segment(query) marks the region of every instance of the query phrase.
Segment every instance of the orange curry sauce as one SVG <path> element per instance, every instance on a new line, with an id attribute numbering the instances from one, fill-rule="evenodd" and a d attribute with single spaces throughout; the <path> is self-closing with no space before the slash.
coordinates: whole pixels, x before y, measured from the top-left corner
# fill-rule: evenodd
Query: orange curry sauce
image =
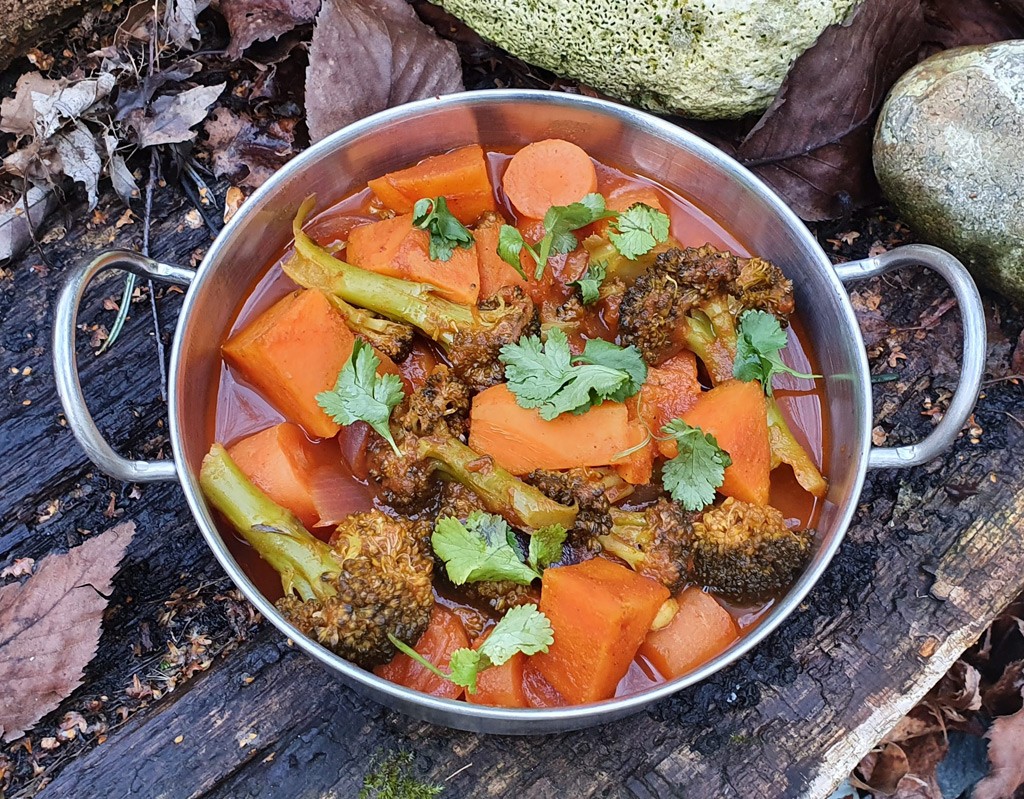
<path id="1" fill-rule="evenodd" d="M 740 256 L 750 256 L 743 243 L 690 202 L 650 180 L 596 162 L 599 192 L 607 197 L 612 191 L 626 187 L 655 189 L 671 219 L 671 236 L 685 246 L 696 247 L 707 243 Z M 284 417 L 229 367 L 222 363 L 217 394 L 211 400 L 217 408 L 207 436 L 228 446 L 242 438 L 283 421 Z M 822 381 L 807 389 L 808 383 L 781 374 L 775 383 L 775 395 L 795 434 L 825 475 L 829 473 L 825 435 L 828 428 Z M 352 228 L 381 218 L 372 213 L 373 194 L 367 187 L 321 213 L 305 228 L 320 245 L 330 246 L 344 241 Z M 799 529 L 815 526 L 820 510 L 820 502 L 799 487 L 790 468 L 784 464 L 771 473 L 771 504 L 782 511 L 791 525 Z M 231 330 L 232 335 L 275 302 L 298 287 L 281 270 L 281 263 L 291 252 L 291 248 L 269 266 L 261 279 L 245 296 Z M 272 601 L 282 596 L 280 578 L 226 523 L 221 530 L 230 551 L 253 582 Z M 817 364 L 805 338 L 798 308 L 788 329 L 787 363 L 799 372 L 817 373 Z M 407 384 L 417 385 L 434 364 L 444 360 L 432 343 L 420 337 L 412 355 L 398 366 Z M 625 677 L 620 682 L 615 696 L 637 693 L 665 680 L 639 653 Z M 517 216 L 501 190 L 501 176 L 512 155 L 492 150 L 487 153 L 491 181 L 505 218 L 515 220 Z M 588 265 L 580 250 L 567 256 L 552 256 L 548 269 L 566 282 L 579 278 Z M 733 606 L 720 601 L 742 631 L 753 628 L 772 605 L 772 601 L 755 606 Z M 560 704 L 549 686 L 536 683 L 536 675 L 527 670 L 524 689 L 532 705 Z M 560 305 L 572 290 L 552 280 L 549 292 L 539 300 Z M 585 328 L 587 336 L 611 337 L 609 328 L 596 313 Z M 326 457 L 341 460 L 338 440 L 316 441 Z M 438 602 L 452 608 L 469 604 L 455 593 L 436 594 Z M 351 478 L 363 484 L 375 504 L 384 507 L 371 480 Z M 320 528 L 312 532 L 326 540 L 330 529 Z M 581 242 L 588 230 L 578 231 Z M 477 608 L 494 617 L 489 608 Z M 347 436 L 344 428 L 339 438 Z"/>

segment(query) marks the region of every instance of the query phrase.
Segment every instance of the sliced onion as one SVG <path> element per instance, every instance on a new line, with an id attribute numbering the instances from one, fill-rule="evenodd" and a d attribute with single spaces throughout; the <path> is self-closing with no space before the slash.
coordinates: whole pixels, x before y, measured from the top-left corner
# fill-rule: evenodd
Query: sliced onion
<path id="1" fill-rule="evenodd" d="M 344 464 L 319 467 L 313 475 L 311 488 L 312 500 L 319 518 L 315 527 L 336 526 L 354 513 L 372 510 L 374 506 L 374 496 L 372 490 L 366 485 L 356 480 Z"/>
<path id="2" fill-rule="evenodd" d="M 368 476 L 366 449 L 372 430 L 366 422 L 358 421 L 351 425 L 342 427 L 338 435 L 338 440 L 344 463 L 354 476 L 360 480 L 366 480 Z"/>

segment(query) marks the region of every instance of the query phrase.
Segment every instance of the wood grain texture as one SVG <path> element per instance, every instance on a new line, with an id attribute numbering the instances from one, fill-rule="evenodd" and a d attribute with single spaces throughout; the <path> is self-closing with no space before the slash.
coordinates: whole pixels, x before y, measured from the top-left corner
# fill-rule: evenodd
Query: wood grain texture
<path id="1" fill-rule="evenodd" d="M 0 563 L 62 551 L 109 525 L 110 506 L 139 527 L 114 586 L 98 655 L 86 672 L 86 683 L 38 726 L 40 736 L 55 728 L 62 715 L 104 695 L 132 712 L 103 744 L 75 741 L 40 760 L 45 777 L 22 776 L 9 796 L 30 796 L 49 778 L 44 797 L 349 797 L 357 794 L 369 758 L 378 750 L 406 748 L 415 753 L 418 773 L 447 786 L 445 797 L 679 797 L 822 796 L 946 669 L 1024 583 L 1024 462 L 1017 456 L 1024 430 L 1006 415 L 1022 401 L 1022 388 L 1007 381 L 990 386 L 974 417 L 984 432 L 974 443 L 966 434 L 946 457 L 918 470 L 869 474 L 854 524 L 839 553 L 805 603 L 761 646 L 733 666 L 634 717 L 605 727 L 541 739 L 478 736 L 421 724 L 363 698 L 297 651 L 269 628 L 161 698 L 131 703 L 123 699 L 135 676 L 155 681 L 168 641 L 200 632 L 218 641 L 238 625 L 215 595 L 229 586 L 204 544 L 175 485 L 123 486 L 94 472 L 62 423 L 49 361 L 49 325 L 62 271 L 106 245 L 137 246 L 138 226 L 118 231 L 78 223 L 45 250 L 50 269 L 30 250 L 0 284 L 0 382 L 0 463 Z M 84 384 L 100 426 L 117 448 L 138 458 L 167 454 L 148 303 L 140 303 L 113 354 L 96 357 L 83 331 L 79 351 Z M 895 368 L 875 358 L 877 370 L 899 372 L 900 380 L 877 387 L 876 422 L 889 430 L 889 444 L 921 438 L 933 425 L 921 412 L 924 399 L 937 403 L 956 384 L 956 355 L 935 342 L 957 340 L 956 313 L 946 313 L 920 341 L 908 334 Z M 911 271 L 881 283 L 885 328 L 911 329 L 948 295 L 938 281 Z M 171 189 L 159 193 L 154 228 L 155 255 L 182 263 L 210 236 L 181 224 L 188 203 Z M 196 593 L 206 605 L 184 629 L 163 621 L 181 585 Z M 120 282 L 111 275 L 91 293 L 80 320 L 85 326 L 113 320 L 101 299 L 119 293 Z M 1016 335 L 1022 322 L 1019 311 L 995 305 L 992 324 Z M 178 297 L 167 293 L 160 298 L 165 340 L 169 338 Z"/>

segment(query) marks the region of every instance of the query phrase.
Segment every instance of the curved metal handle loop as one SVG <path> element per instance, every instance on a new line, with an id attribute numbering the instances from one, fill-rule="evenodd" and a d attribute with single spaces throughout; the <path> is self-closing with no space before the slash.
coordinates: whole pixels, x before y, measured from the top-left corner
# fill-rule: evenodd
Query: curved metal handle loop
<path id="1" fill-rule="evenodd" d="M 916 444 L 889 448 L 872 447 L 868 455 L 868 468 L 902 468 L 920 465 L 932 460 L 952 445 L 975 406 L 985 369 L 986 351 L 986 331 L 984 311 L 978 290 L 970 274 L 960 261 L 944 250 L 928 245 L 907 245 L 868 259 L 838 265 L 834 268 L 840 280 L 845 283 L 855 280 L 874 277 L 904 266 L 919 265 L 927 267 L 942 276 L 950 286 L 959 305 L 963 330 L 963 352 L 958 386 L 946 413 L 935 429 L 922 441 Z"/>
<path id="2" fill-rule="evenodd" d="M 111 477 L 128 482 L 151 482 L 177 479 L 174 460 L 148 461 L 134 461 L 117 454 L 109 445 L 97 427 L 88 409 L 78 376 L 75 338 L 78 310 L 88 284 L 100 273 L 109 269 L 127 270 L 140 276 L 188 286 L 196 275 L 194 270 L 158 262 L 131 251 L 111 250 L 102 253 L 90 263 L 73 269 L 61 291 L 56 307 L 53 337 L 53 355 L 57 390 L 69 425 L 75 437 L 92 462 Z"/>

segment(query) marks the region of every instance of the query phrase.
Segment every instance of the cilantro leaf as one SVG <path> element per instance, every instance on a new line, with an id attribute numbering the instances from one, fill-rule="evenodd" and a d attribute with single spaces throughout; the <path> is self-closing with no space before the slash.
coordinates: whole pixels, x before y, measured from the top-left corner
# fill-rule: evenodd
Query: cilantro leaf
<path id="1" fill-rule="evenodd" d="M 521 264 L 520 253 L 524 248 L 536 258 L 537 257 L 532 248 L 526 243 L 518 229 L 510 225 L 503 224 L 499 231 L 499 237 L 496 251 L 499 257 L 511 266 L 526 280 L 527 276 Z"/>
<path id="2" fill-rule="evenodd" d="M 581 414 L 608 398 L 619 402 L 637 392 L 646 375 L 646 368 L 635 348 L 620 348 L 613 344 L 596 340 L 588 343 L 583 355 L 573 358 L 564 331 L 552 327 L 543 346 L 537 336 L 526 336 L 517 343 L 503 346 L 498 357 L 505 365 L 505 374 L 509 388 L 516 396 L 518 404 L 525 408 L 537 408 L 542 419 L 550 421 L 563 413 Z"/>
<path id="3" fill-rule="evenodd" d="M 604 197 L 596 192 L 585 196 L 581 201 L 565 206 L 553 206 L 548 209 L 543 220 L 545 235 L 534 247 L 527 244 L 518 229 L 504 224 L 499 232 L 498 255 L 525 277 L 520 264 L 520 253 L 525 249 L 535 262 L 534 280 L 539 280 L 551 254 L 563 254 L 573 251 L 579 244 L 573 232 L 595 221 L 616 214 L 606 211 Z"/>
<path id="4" fill-rule="evenodd" d="M 531 655 L 546 651 L 553 642 L 553 632 L 550 622 L 546 616 L 535 604 L 524 604 L 511 608 L 491 631 L 487 638 L 477 651 L 494 665 L 502 665 L 517 653 Z"/>
<path id="5" fill-rule="evenodd" d="M 737 349 L 733 372 L 735 378 L 747 382 L 759 380 L 768 396 L 772 396 L 772 380 L 775 374 L 785 373 L 801 378 L 813 379 L 821 376 L 799 372 L 786 365 L 781 359 L 779 353 L 787 344 L 787 335 L 774 315 L 764 311 L 748 311 L 741 316 L 737 332 Z"/>
<path id="6" fill-rule="evenodd" d="M 526 586 L 541 575 L 523 562 L 520 549 L 508 524 L 500 517 L 474 510 L 464 524 L 454 517 L 444 517 L 438 520 L 431 538 L 431 543 L 435 553 L 444 561 L 449 579 L 456 585 L 475 582 L 506 580 Z"/>
<path id="7" fill-rule="evenodd" d="M 320 407 L 338 424 L 348 426 L 358 421 L 364 421 L 389 442 L 396 454 L 400 453 L 389 426 L 391 412 L 405 397 L 401 379 L 395 374 L 378 375 L 377 370 L 381 362 L 371 346 L 356 337 L 351 355 L 340 371 L 333 389 L 317 394 L 316 399 Z"/>
<path id="8" fill-rule="evenodd" d="M 531 568 L 538 572 L 560 559 L 563 553 L 563 545 L 567 535 L 566 529 L 561 524 L 554 524 L 536 530 L 529 538 L 528 562 Z"/>
<path id="9" fill-rule="evenodd" d="M 636 202 L 625 211 L 621 212 L 609 227 L 609 238 L 619 252 L 627 259 L 635 259 L 649 252 L 658 244 L 665 242 L 669 237 L 670 219 L 666 214 L 648 205 Z"/>
<path id="10" fill-rule="evenodd" d="M 583 353 L 574 360 L 580 362 L 613 368 L 625 372 L 630 379 L 615 393 L 605 398 L 619 403 L 639 392 L 647 378 L 648 370 L 641 354 L 635 346 L 620 347 L 602 339 L 590 339 L 586 343 Z"/>
<path id="11" fill-rule="evenodd" d="M 443 196 L 432 198 L 426 198 L 416 201 L 413 210 L 413 225 L 430 233 L 429 256 L 431 260 L 449 261 L 456 247 L 468 249 L 473 245 L 474 239 L 470 231 L 449 211 L 446 200 Z"/>
<path id="12" fill-rule="evenodd" d="M 692 427 L 677 417 L 662 428 L 663 432 L 674 438 L 678 447 L 678 454 L 664 465 L 662 472 L 663 483 L 673 499 L 689 511 L 699 511 L 714 501 L 716 490 L 723 484 L 725 468 L 731 465 L 732 461 L 728 453 L 720 448 L 714 436 L 705 433 L 698 427 Z"/>
<path id="13" fill-rule="evenodd" d="M 461 648 L 452 652 L 449 662 L 449 673 L 444 672 L 413 649 L 389 632 L 388 638 L 396 648 L 416 661 L 438 676 L 468 689 L 471 694 L 477 691 L 477 678 L 480 672 L 492 666 L 500 666 L 518 653 L 529 655 L 547 651 L 554 640 L 553 631 L 549 620 L 534 604 L 514 606 L 492 629 L 486 639 L 477 649 Z"/>
<path id="14" fill-rule="evenodd" d="M 577 280 L 571 282 L 567 285 L 578 287 L 582 302 L 585 306 L 592 304 L 600 299 L 600 288 L 607 275 L 607 265 L 603 263 L 594 263 L 589 265 L 587 272 Z"/>

